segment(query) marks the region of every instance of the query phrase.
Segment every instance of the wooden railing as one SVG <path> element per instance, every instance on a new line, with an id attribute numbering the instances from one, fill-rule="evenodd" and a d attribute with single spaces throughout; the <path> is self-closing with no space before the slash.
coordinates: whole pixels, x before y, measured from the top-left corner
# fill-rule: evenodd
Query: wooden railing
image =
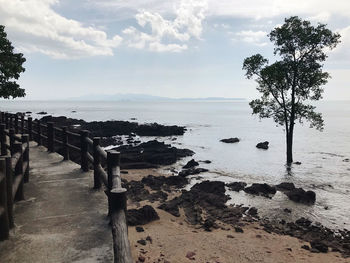
<path id="1" fill-rule="evenodd" d="M 0 240 L 4 240 L 8 238 L 10 229 L 14 227 L 13 205 L 15 201 L 19 201 L 24 199 L 24 183 L 29 182 L 29 136 L 26 134 L 20 135 L 15 133 L 15 128 L 6 129 L 5 124 L 0 123 L 0 143 L 1 147 L 0 166 Z"/>
<path id="2" fill-rule="evenodd" d="M 0 112 L 0 137 L 2 126 L 6 134 L 9 134 L 10 141 L 21 137 L 16 134 L 20 133 L 29 135 L 21 135 L 28 140 L 36 141 L 39 146 L 46 146 L 49 152 L 57 152 L 62 155 L 64 160 L 70 160 L 73 155 L 75 161 L 80 163 L 82 171 L 88 172 L 91 167 L 94 171 L 94 189 L 100 189 L 103 183 L 108 200 L 109 214 L 111 219 L 113 240 L 114 258 L 114 262 L 119 263 L 129 263 L 133 262 L 128 237 L 126 218 L 126 189 L 122 187 L 120 173 L 120 153 L 115 151 L 110 151 L 106 152 L 100 145 L 100 138 L 95 136 L 92 140 L 89 136 L 90 132 L 86 130 L 77 131 L 68 129 L 68 127 L 56 127 L 53 122 L 42 123 L 40 120 L 33 120 L 31 117 L 25 118 L 24 114 L 15 114 Z M 1 140 L 1 153 L 3 153 L 3 148 L 10 149 L 7 145 L 4 148 Z"/>

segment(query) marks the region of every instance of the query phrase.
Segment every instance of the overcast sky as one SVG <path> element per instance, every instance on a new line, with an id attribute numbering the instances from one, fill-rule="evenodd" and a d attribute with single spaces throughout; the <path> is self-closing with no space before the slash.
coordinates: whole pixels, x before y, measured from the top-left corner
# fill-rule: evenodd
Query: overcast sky
<path id="1" fill-rule="evenodd" d="M 20 83 L 26 90 L 28 99 L 59 99 L 94 94 L 139 93 L 171 97 L 244 97 L 249 99 L 257 96 L 254 81 L 245 79 L 242 64 L 245 57 L 258 53 L 271 58 L 273 47 L 268 40 L 267 34 L 275 27 L 283 23 L 285 17 L 297 15 L 314 23 L 320 22 L 328 24 L 329 28 L 340 33 L 342 42 L 330 55 L 324 66 L 332 75 L 332 80 L 327 84 L 324 98 L 328 100 L 350 99 L 350 0 L 219 0 L 180 0 L 176 1 L 148 0 L 0 0 L 0 24 L 5 25 L 8 36 L 17 50 L 24 53 L 27 60 L 25 64 L 26 72 L 21 76 Z"/>

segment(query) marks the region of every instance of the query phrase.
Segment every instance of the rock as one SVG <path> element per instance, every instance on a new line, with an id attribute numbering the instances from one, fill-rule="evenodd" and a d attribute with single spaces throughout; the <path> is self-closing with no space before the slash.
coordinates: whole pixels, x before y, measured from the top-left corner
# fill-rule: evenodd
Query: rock
<path id="1" fill-rule="evenodd" d="M 232 235 L 227 235 L 227 238 L 234 238 L 234 236 Z"/>
<path id="2" fill-rule="evenodd" d="M 138 163 L 140 166 L 137 168 L 143 168 L 150 166 L 146 164 L 149 164 L 154 166 L 161 165 L 170 165 L 176 163 L 180 159 L 184 157 L 190 156 L 194 154 L 194 152 L 188 149 L 179 149 L 163 142 L 154 140 L 146 142 L 136 145 L 138 146 L 125 145 L 113 148 L 121 153 L 121 160 L 122 166 L 128 167 L 127 164 L 133 164 Z"/>
<path id="3" fill-rule="evenodd" d="M 206 219 L 203 225 L 204 230 L 210 232 L 212 227 L 214 226 L 214 220 L 211 218 L 207 218 L 209 219 Z"/>
<path id="4" fill-rule="evenodd" d="M 295 202 L 307 204 L 314 204 L 316 200 L 316 196 L 315 192 L 311 191 L 305 191 L 304 189 L 300 188 L 296 188 L 292 190 L 285 192 L 289 199 Z"/>
<path id="5" fill-rule="evenodd" d="M 310 250 L 310 247 L 307 245 L 302 245 L 301 248 L 306 250 Z"/>
<path id="6" fill-rule="evenodd" d="M 41 111 L 36 114 L 41 115 L 46 115 L 48 113 L 44 111 Z"/>
<path id="7" fill-rule="evenodd" d="M 267 141 L 263 142 L 261 142 L 256 145 L 256 147 L 260 149 L 265 149 L 266 151 L 269 147 L 269 142 Z"/>
<path id="8" fill-rule="evenodd" d="M 258 215 L 258 209 L 254 207 L 251 207 L 247 212 L 248 214 L 254 217 L 257 217 Z"/>
<path id="9" fill-rule="evenodd" d="M 141 262 L 145 262 L 146 258 L 144 256 L 140 255 L 138 258 L 138 261 Z"/>
<path id="10" fill-rule="evenodd" d="M 295 223 L 298 225 L 305 227 L 309 227 L 312 223 L 311 221 L 303 217 L 299 218 L 298 221 L 297 219 Z"/>
<path id="11" fill-rule="evenodd" d="M 247 184 L 244 182 L 232 182 L 234 183 L 229 183 L 225 185 L 230 189 L 230 190 L 238 192 L 242 190 L 246 187 Z"/>
<path id="12" fill-rule="evenodd" d="M 323 253 L 327 253 L 328 251 L 328 246 L 323 243 L 320 241 L 313 241 L 311 242 L 310 243 L 312 248 L 317 250 L 318 251 Z"/>
<path id="13" fill-rule="evenodd" d="M 28 114 L 32 114 L 32 112 L 31 111 L 27 111 L 24 113 Z"/>
<path id="14" fill-rule="evenodd" d="M 139 209 L 132 209 L 127 211 L 127 221 L 129 226 L 142 225 L 146 224 L 148 223 L 159 219 L 159 217 L 157 213 L 152 206 L 146 205 Z"/>
<path id="15" fill-rule="evenodd" d="M 350 162 L 350 159 L 348 158 L 347 158 L 342 161 L 344 162 Z"/>
<path id="16" fill-rule="evenodd" d="M 136 231 L 139 232 L 144 232 L 144 228 L 139 226 L 136 226 Z"/>
<path id="17" fill-rule="evenodd" d="M 290 191 L 295 189 L 295 185 L 293 183 L 283 182 L 275 186 L 277 190 L 282 191 Z"/>
<path id="18" fill-rule="evenodd" d="M 147 236 L 146 239 L 148 241 L 152 244 L 153 240 L 152 240 L 151 236 Z"/>
<path id="19" fill-rule="evenodd" d="M 235 232 L 239 233 L 243 233 L 244 232 L 242 228 L 237 226 L 235 228 L 234 226 Z"/>
<path id="20" fill-rule="evenodd" d="M 187 252 L 186 257 L 187 258 L 191 260 L 195 260 L 194 255 L 195 257 L 196 253 L 191 251 L 189 252 Z"/>
<path id="21" fill-rule="evenodd" d="M 195 184 L 191 189 L 191 190 L 200 192 L 211 193 L 216 194 L 225 193 L 225 186 L 224 182 L 214 181 L 203 181 L 203 182 Z"/>
<path id="22" fill-rule="evenodd" d="M 146 240 L 142 239 L 138 240 L 137 239 L 137 243 L 138 243 L 144 246 L 147 244 Z"/>
<path id="23" fill-rule="evenodd" d="M 191 169 L 186 169 L 181 171 L 178 175 L 181 177 L 186 177 L 190 175 L 200 174 L 199 173 L 210 171 L 208 169 L 202 168 L 189 168 Z"/>
<path id="24" fill-rule="evenodd" d="M 200 164 L 193 159 L 191 159 L 183 168 L 185 169 L 192 168 L 199 165 Z"/>
<path id="25" fill-rule="evenodd" d="M 210 160 L 200 160 L 202 161 L 198 161 L 200 162 L 208 164 L 212 163 L 211 162 Z"/>
<path id="26" fill-rule="evenodd" d="M 222 139 L 219 141 L 226 143 L 236 143 L 240 141 L 236 136 L 235 138 L 232 138 Z"/>
<path id="27" fill-rule="evenodd" d="M 270 196 L 275 194 L 276 192 L 276 188 L 265 183 L 263 184 L 254 183 L 249 187 L 247 187 L 243 190 L 247 193 L 255 195 L 261 195 L 266 197 L 270 197 Z"/>
<path id="28" fill-rule="evenodd" d="M 71 113 L 76 113 L 76 111 L 74 110 L 72 110 Z"/>
<path id="29" fill-rule="evenodd" d="M 303 164 L 302 163 L 298 161 L 296 162 L 294 162 L 294 164 L 299 165 Z"/>
<path id="30" fill-rule="evenodd" d="M 283 211 L 286 213 L 291 213 L 293 211 L 291 209 L 285 208 Z"/>

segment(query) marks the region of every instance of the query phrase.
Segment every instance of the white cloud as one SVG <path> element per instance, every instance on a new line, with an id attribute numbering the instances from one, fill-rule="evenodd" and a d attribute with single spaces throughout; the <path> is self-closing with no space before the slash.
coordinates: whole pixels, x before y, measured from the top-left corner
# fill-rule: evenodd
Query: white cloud
<path id="1" fill-rule="evenodd" d="M 200 39 L 202 32 L 202 21 L 204 20 L 207 7 L 207 2 L 202 0 L 182 0 L 176 11 L 176 18 L 172 20 L 165 19 L 160 13 L 142 10 L 135 17 L 139 26 L 143 29 L 139 30 L 134 27 L 130 27 L 122 31 L 127 39 L 128 46 L 140 49 L 147 49 L 151 51 L 162 52 L 180 52 L 187 49 L 189 47 L 183 43 L 188 41 L 192 38 Z M 152 32 L 148 33 L 144 32 L 148 24 Z"/>
<path id="2" fill-rule="evenodd" d="M 267 36 L 267 32 L 261 31 L 254 31 L 248 30 L 246 31 L 245 30 L 235 33 L 235 38 L 231 39 L 234 41 L 243 41 L 247 43 L 252 44 L 259 46 L 263 46 L 267 45 L 267 44 L 266 40 L 268 39 Z"/>
<path id="3" fill-rule="evenodd" d="M 104 31 L 96 29 L 92 27 L 86 26 L 76 20 L 68 19 L 60 15 L 53 10 L 53 6 L 59 3 L 59 0 L 0 0 L 0 24 L 4 24 L 9 35 L 12 36 L 16 46 L 21 52 L 39 52 L 50 56 L 54 58 L 67 59 L 94 56 L 100 55 L 107 56 L 113 55 L 113 48 L 117 47 L 123 39 L 117 35 L 109 39 Z"/>

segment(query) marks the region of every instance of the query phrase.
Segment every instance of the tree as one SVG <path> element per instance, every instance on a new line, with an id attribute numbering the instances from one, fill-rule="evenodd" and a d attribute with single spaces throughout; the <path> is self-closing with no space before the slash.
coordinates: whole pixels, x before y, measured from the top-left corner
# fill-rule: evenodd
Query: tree
<path id="1" fill-rule="evenodd" d="M 249 79 L 254 77 L 258 85 L 257 89 L 261 94 L 261 98 L 250 101 L 250 106 L 255 114 L 262 118 L 272 118 L 279 125 L 284 126 L 286 137 L 286 146 L 287 166 L 293 162 L 293 135 L 295 122 L 299 121 L 301 124 L 305 120 L 310 123 L 310 128 L 314 127 L 322 132 L 324 125 L 321 113 L 315 112 L 315 106 L 309 103 L 322 99 L 323 86 L 331 76 L 328 73 L 323 71 L 323 62 L 327 59 L 326 50 L 334 49 L 340 41 L 340 35 L 327 29 L 325 24 L 319 24 L 313 27 L 309 21 L 303 21 L 298 16 L 293 16 L 285 19 L 285 23 L 282 26 L 274 28 L 269 35 L 270 40 L 274 45 L 274 54 L 279 60 L 271 64 L 262 55 L 258 54 L 252 56 L 245 59 L 243 64 L 243 68 L 246 72 L 245 76 Z"/>
<path id="2" fill-rule="evenodd" d="M 11 43 L 7 38 L 4 26 L 0 25 L 0 98 L 4 98 L 6 99 L 20 97 L 25 97 L 25 90 L 21 88 L 16 82 L 20 76 L 20 74 L 26 70 L 22 65 L 26 60 L 21 53 L 14 53 L 14 48 Z"/>

